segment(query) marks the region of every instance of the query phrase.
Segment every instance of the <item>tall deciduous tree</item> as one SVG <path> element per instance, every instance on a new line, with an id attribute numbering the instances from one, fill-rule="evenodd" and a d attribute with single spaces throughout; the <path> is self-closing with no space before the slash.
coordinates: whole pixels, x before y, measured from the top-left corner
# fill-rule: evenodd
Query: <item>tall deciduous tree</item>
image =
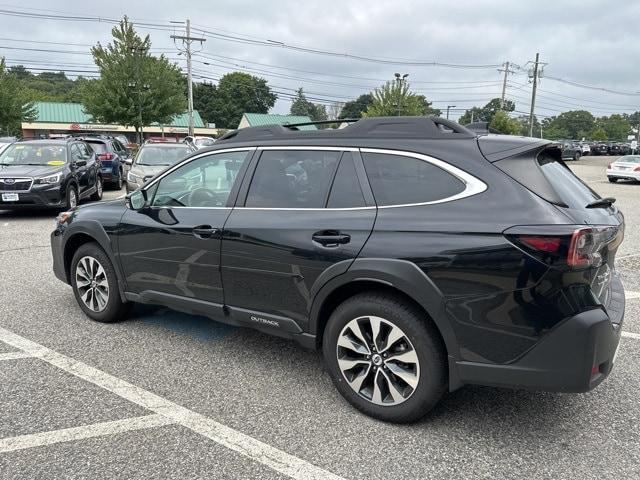
<path id="1" fill-rule="evenodd" d="M 228 128 L 237 128 L 243 113 L 267 113 L 275 103 L 277 96 L 272 92 L 266 80 L 243 72 L 233 72 L 223 75 L 217 85 L 209 83 L 195 84 L 194 89 L 194 108 L 210 123 L 215 123 L 217 127 Z"/>
<path id="2" fill-rule="evenodd" d="M 35 119 L 36 113 L 33 104 L 28 102 L 19 81 L 18 77 L 12 74 L 7 71 L 4 58 L 0 58 L 0 134 L 17 135 L 21 132 L 21 122 L 25 121 L 28 122 Z"/>
<path id="3" fill-rule="evenodd" d="M 495 114 L 499 111 L 503 110 L 506 112 L 511 112 L 515 110 L 515 103 L 510 100 L 505 100 L 504 107 L 502 109 L 502 103 L 500 98 L 494 98 L 482 107 L 473 107 L 465 112 L 459 119 L 458 122 L 463 125 L 473 122 L 487 122 L 491 123 Z"/>
<path id="4" fill-rule="evenodd" d="M 520 133 L 521 128 L 521 124 L 516 120 L 510 118 L 506 112 L 502 111 L 498 111 L 494 115 L 492 120 L 489 125 L 490 132 L 492 132 L 510 135 L 515 135 Z"/>
<path id="5" fill-rule="evenodd" d="M 374 90 L 373 95 L 373 102 L 367 107 L 366 116 L 418 116 L 431 114 L 432 110 L 429 103 L 424 96 L 415 94 L 411 92 L 408 81 L 388 81 L 382 86 Z"/>
<path id="6" fill-rule="evenodd" d="M 155 123 L 169 123 L 175 115 L 183 113 L 186 107 L 186 97 L 180 69 L 163 55 L 159 57 L 152 56 L 149 51 L 151 45 L 149 37 L 141 38 L 135 31 L 132 24 L 126 17 L 112 29 L 113 42 L 104 47 L 99 43 L 90 50 L 100 73 L 100 79 L 88 81 L 83 91 L 84 110 L 96 120 L 105 123 L 117 123 L 127 126 L 134 126 L 138 134 L 144 125 Z"/>
<path id="7" fill-rule="evenodd" d="M 339 115 L 339 118 L 346 119 L 350 119 L 361 118 L 366 111 L 370 104 L 373 103 L 373 95 L 370 93 L 361 95 L 356 99 L 345 103 Z"/>

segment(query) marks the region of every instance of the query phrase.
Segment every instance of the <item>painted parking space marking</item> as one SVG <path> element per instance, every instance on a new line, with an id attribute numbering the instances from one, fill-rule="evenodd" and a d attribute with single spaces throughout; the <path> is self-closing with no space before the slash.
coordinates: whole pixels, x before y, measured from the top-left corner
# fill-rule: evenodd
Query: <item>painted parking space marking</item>
<path id="1" fill-rule="evenodd" d="M 638 340 L 640 340 L 640 334 L 631 332 L 623 331 L 621 334 L 622 337 L 630 338 Z"/>
<path id="2" fill-rule="evenodd" d="M 26 358 L 32 358 L 36 356 L 32 354 L 22 351 L 15 351 L 17 352 L 12 352 L 0 353 L 0 361 L 19 359 Z"/>
<path id="3" fill-rule="evenodd" d="M 25 449 L 90 438 L 112 435 L 125 432 L 158 427 L 174 424 L 172 420 L 164 416 L 157 414 L 149 415 L 99 423 L 76 427 L 24 435 L 13 437 L 0 439 L 0 453 L 8 452 Z"/>
<path id="4" fill-rule="evenodd" d="M 155 394 L 70 357 L 66 356 L 0 327 L 0 341 L 38 357 L 42 360 L 65 371 L 164 417 L 171 423 L 183 426 L 207 438 L 252 460 L 262 464 L 282 474 L 298 480 L 343 480 L 341 477 L 243 433 Z"/>
<path id="5" fill-rule="evenodd" d="M 627 300 L 636 299 L 640 298 L 640 292 L 632 291 L 625 291 L 625 297 Z"/>

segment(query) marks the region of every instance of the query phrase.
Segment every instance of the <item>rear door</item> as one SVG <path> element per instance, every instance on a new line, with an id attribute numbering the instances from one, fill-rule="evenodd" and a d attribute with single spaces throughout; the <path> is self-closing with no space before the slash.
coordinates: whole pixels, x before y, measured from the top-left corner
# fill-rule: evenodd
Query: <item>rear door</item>
<path id="1" fill-rule="evenodd" d="M 374 225 L 376 210 L 368 184 L 362 183 L 364 172 L 358 151 L 338 148 L 269 147 L 259 150 L 241 188 L 238 203 L 227 220 L 222 243 L 222 276 L 225 292 L 225 304 L 239 321 L 252 322 L 258 327 L 293 332 L 306 329 L 314 290 L 323 273 L 331 269 L 326 278 L 345 272 L 363 247 Z"/>

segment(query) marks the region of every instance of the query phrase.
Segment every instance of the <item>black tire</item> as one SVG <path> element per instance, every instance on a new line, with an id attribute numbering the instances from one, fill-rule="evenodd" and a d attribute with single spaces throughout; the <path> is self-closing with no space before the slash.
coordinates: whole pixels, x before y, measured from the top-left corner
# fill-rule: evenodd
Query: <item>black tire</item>
<path id="1" fill-rule="evenodd" d="M 77 189 L 74 184 L 67 185 L 66 193 L 65 206 L 66 210 L 69 210 L 79 205 L 79 198 Z"/>
<path id="2" fill-rule="evenodd" d="M 75 253 L 72 259 L 70 273 L 71 284 L 74 294 L 79 305 L 83 312 L 90 318 L 96 321 L 107 323 L 116 322 L 124 319 L 131 308 L 132 304 L 128 302 L 123 302 L 121 298 L 118 286 L 118 280 L 113 266 L 107 255 L 101 247 L 96 243 L 91 242 L 81 245 Z M 96 311 L 88 307 L 81 297 L 76 274 L 79 262 L 86 258 L 95 259 L 103 269 L 108 287 L 108 292 L 106 304 L 100 311 Z"/>
<path id="3" fill-rule="evenodd" d="M 581 157 L 581 156 L 580 152 L 576 152 L 574 155 L 573 160 L 575 161 L 579 161 Z"/>
<path id="4" fill-rule="evenodd" d="M 95 201 L 99 201 L 102 199 L 103 195 L 104 184 L 103 183 L 102 177 L 98 176 L 96 182 L 96 191 L 91 197 L 91 199 Z"/>
<path id="5" fill-rule="evenodd" d="M 608 177 L 609 182 L 614 183 L 616 183 L 618 180 L 618 178 L 612 177 Z"/>
<path id="6" fill-rule="evenodd" d="M 113 188 L 117 190 L 121 190 L 123 186 L 123 174 L 122 170 L 119 170 L 117 179 L 113 182 Z"/>
<path id="7" fill-rule="evenodd" d="M 421 310 L 398 297 L 384 293 L 370 292 L 357 295 L 350 298 L 337 307 L 331 315 L 323 335 L 323 353 L 327 369 L 335 386 L 345 399 L 360 411 L 372 417 L 385 421 L 397 423 L 413 422 L 424 416 L 441 399 L 447 388 L 446 352 L 440 336 L 435 327 Z M 359 394 L 349 385 L 338 364 L 338 342 L 342 329 L 355 318 L 377 316 L 401 329 L 412 345 L 420 365 L 417 385 L 411 394 L 401 403 L 390 405 L 382 405 L 376 404 Z"/>

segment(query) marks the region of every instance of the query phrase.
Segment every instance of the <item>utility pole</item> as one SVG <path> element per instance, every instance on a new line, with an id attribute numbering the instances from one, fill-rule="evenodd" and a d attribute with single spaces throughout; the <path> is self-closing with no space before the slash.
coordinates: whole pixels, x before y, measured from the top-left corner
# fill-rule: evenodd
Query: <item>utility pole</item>
<path id="1" fill-rule="evenodd" d="M 529 120 L 530 125 L 529 128 L 529 136 L 532 137 L 533 136 L 534 114 L 536 94 L 538 80 L 542 74 L 542 70 L 538 68 L 541 64 L 544 67 L 547 63 L 539 62 L 539 53 L 536 53 L 535 62 L 533 62 L 533 68 L 531 77 L 533 82 L 532 93 L 531 106 Z"/>
<path id="2" fill-rule="evenodd" d="M 500 69 L 497 71 L 501 72 L 504 71 L 504 75 L 502 88 L 501 99 L 501 110 L 504 110 L 505 103 L 505 99 L 507 80 L 508 74 L 511 73 L 510 68 L 509 70 L 510 64 L 507 60 L 504 65 L 504 70 Z"/>
<path id="3" fill-rule="evenodd" d="M 189 136 L 194 136 L 193 103 L 192 69 L 192 51 L 191 47 L 192 43 L 197 41 L 201 44 L 206 40 L 205 38 L 195 37 L 191 37 L 191 28 L 190 19 L 186 19 L 186 35 L 173 35 L 169 36 L 174 40 L 182 40 L 185 49 L 180 51 L 181 53 L 185 53 L 187 62 L 188 101 L 188 118 L 189 126 L 188 124 Z"/>

